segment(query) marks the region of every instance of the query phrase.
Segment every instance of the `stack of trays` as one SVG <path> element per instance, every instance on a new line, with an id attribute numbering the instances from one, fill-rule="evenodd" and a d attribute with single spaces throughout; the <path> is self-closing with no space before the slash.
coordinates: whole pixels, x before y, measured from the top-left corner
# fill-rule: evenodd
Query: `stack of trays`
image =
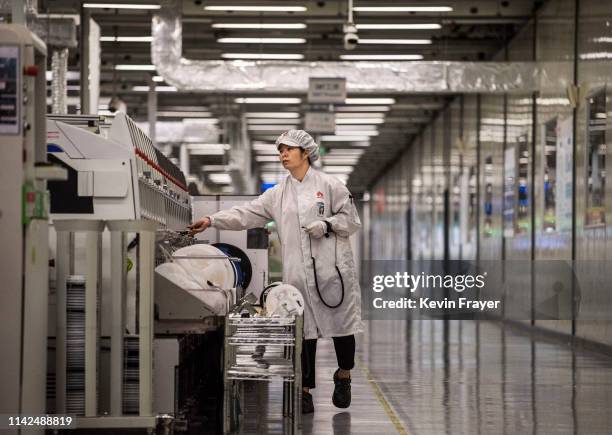
<path id="1" fill-rule="evenodd" d="M 85 277 L 78 275 L 72 275 L 67 277 L 67 323 L 66 346 L 67 369 L 66 378 L 66 410 L 67 414 L 84 415 L 85 393 L 85 281 Z"/>

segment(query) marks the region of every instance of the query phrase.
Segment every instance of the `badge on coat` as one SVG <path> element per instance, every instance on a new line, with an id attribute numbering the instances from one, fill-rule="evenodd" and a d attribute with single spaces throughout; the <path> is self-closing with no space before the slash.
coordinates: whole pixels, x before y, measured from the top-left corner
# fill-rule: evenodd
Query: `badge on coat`
<path id="1" fill-rule="evenodd" d="M 317 207 L 317 216 L 320 217 L 324 217 L 325 210 L 325 206 L 324 202 L 320 201 L 316 203 Z"/>

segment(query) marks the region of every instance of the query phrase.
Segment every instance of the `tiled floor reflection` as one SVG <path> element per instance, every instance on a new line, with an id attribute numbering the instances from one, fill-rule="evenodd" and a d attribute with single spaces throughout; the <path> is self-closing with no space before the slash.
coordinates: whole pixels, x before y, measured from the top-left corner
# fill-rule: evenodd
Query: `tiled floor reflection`
<path id="1" fill-rule="evenodd" d="M 534 340 L 520 332 L 489 322 L 423 320 L 409 323 L 389 321 L 370 322 L 361 347 L 362 359 L 399 415 L 410 434 L 596 434 L 610 434 L 612 426 L 612 358 L 572 351 L 570 347 L 562 344 Z"/>
<path id="2" fill-rule="evenodd" d="M 317 388 L 313 390 L 316 412 L 303 418 L 303 434 L 409 434 L 413 435 L 446 434 L 589 434 L 612 434 L 612 358 L 572 350 L 568 345 L 533 340 L 522 332 L 490 322 L 422 320 L 409 322 L 395 321 L 370 321 L 366 331 L 358 340 L 358 367 L 353 372 L 353 403 L 347 411 L 336 409 L 331 403 L 333 385 L 331 379 L 336 363 L 331 341 L 321 341 L 317 354 Z M 280 415 L 282 397 L 280 385 L 261 384 L 245 391 L 245 422 L 242 433 L 257 434 L 274 434 L 283 433 Z M 392 410 L 383 408 L 375 390 L 377 386 Z M 364 369 L 368 369 L 376 385 L 369 384 Z M 394 424 L 391 419 L 395 414 L 399 421 Z"/>

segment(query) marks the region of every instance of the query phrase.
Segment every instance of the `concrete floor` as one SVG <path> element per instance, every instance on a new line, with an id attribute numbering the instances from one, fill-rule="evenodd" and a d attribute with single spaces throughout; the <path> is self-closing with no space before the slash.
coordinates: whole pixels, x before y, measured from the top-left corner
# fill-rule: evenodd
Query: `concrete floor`
<path id="1" fill-rule="evenodd" d="M 422 320 L 409 322 L 397 321 L 370 321 L 364 334 L 357 339 L 357 366 L 353 372 L 353 403 L 347 410 L 336 409 L 331 402 L 333 386 L 331 378 L 337 365 L 331 341 L 321 340 L 317 352 L 317 388 L 313 390 L 315 414 L 303 416 L 303 433 L 320 435 L 377 434 L 423 435 L 436 434 L 589 434 L 612 434 L 612 358 L 574 350 L 564 343 L 535 340 L 525 333 L 490 322 Z M 258 383 L 245 388 L 245 418 L 241 434 L 281 434 L 283 430 L 280 416 L 282 396 L 280 383 L 264 384 Z"/>

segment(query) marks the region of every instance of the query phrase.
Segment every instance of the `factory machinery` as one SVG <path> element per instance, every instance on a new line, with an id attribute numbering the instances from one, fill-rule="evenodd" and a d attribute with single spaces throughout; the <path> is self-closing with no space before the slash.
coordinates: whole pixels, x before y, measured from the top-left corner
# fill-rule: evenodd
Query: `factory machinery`
<path id="1" fill-rule="evenodd" d="M 49 182 L 51 216 L 56 236 L 55 263 L 55 337 L 54 380 L 48 389 L 49 405 L 57 413 L 76 414 L 78 428 L 153 428 L 161 424 L 171 425 L 177 431 L 198 427 L 201 434 L 205 427 L 215 434 L 220 426 L 221 380 L 222 319 L 246 291 L 259 295 L 267 283 L 267 234 L 264 229 L 224 233 L 210 231 L 209 240 L 199 240 L 184 234 L 193 214 L 199 216 L 229 205 L 243 203 L 251 197 L 189 197 L 183 173 L 155 148 L 144 132 L 124 113 L 111 116 L 47 116 L 47 153 L 50 161 L 67 172 L 66 180 Z"/>
<path id="2" fill-rule="evenodd" d="M 237 232 L 210 230 L 194 238 L 184 233 L 193 216 L 203 215 L 252 199 L 248 197 L 189 197 L 184 174 L 154 147 L 149 137 L 123 112 L 112 116 L 46 115 L 46 47 L 25 26 L 0 25 L 0 133 L 2 144 L 0 243 L 12 250 L 2 258 L 2 275 L 0 344 L 5 354 L 0 372 L 0 414 L 15 415 L 67 414 L 76 416 L 77 430 L 169 429 L 203 433 L 221 432 L 223 320 L 228 312 L 247 291 L 259 296 L 268 282 L 267 232 L 263 229 Z"/>

